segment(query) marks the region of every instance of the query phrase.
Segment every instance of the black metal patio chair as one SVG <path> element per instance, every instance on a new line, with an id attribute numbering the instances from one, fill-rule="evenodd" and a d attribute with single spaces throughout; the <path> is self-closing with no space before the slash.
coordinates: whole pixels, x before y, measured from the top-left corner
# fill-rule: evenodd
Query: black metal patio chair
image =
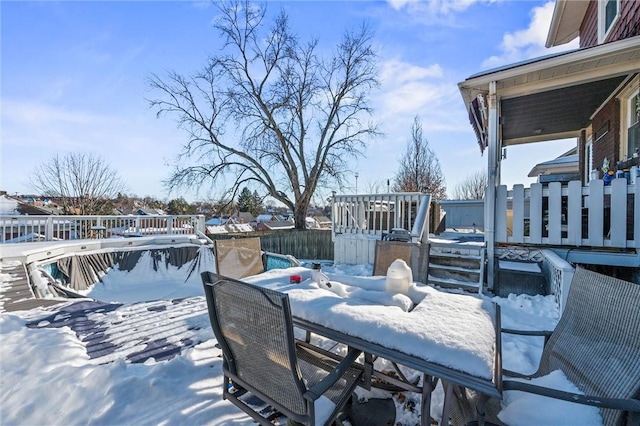
<path id="1" fill-rule="evenodd" d="M 265 418 L 245 402 L 244 393 L 249 392 L 295 422 L 311 425 L 320 424 L 329 425 L 336 419 L 349 400 L 362 375 L 363 370 L 354 364 L 361 351 L 350 350 L 344 358 L 336 360 L 313 350 L 312 346 L 298 342 L 294 339 L 292 318 L 287 294 L 263 288 L 208 272 L 203 272 L 202 277 L 212 328 L 223 352 L 223 398 L 228 400 L 263 425 L 271 425 L 269 417 Z"/>
<path id="2" fill-rule="evenodd" d="M 591 406 L 598 407 L 606 425 L 640 425 L 640 285 L 625 281 L 577 267 L 571 283 L 566 307 L 558 324 L 553 332 L 523 332 L 502 329 L 503 333 L 545 336 L 545 343 L 538 370 L 530 376 L 504 370 L 504 376 L 528 379 L 545 376 L 554 371 L 561 370 L 569 380 L 579 388 L 583 395 L 535 385 L 525 381 L 503 380 L 503 391 L 519 391 Z M 457 425 L 482 423 L 503 424 L 497 416 L 502 407 L 497 400 L 487 400 L 478 394 L 462 388 L 455 388 L 455 402 L 452 407 L 452 422 Z M 523 419 L 527 419 L 527 413 L 522 412 Z"/>

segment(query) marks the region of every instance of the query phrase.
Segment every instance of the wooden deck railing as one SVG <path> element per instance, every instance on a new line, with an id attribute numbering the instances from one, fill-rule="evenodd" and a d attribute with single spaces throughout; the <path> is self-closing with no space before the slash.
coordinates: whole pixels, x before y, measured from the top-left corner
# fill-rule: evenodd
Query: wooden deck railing
<path id="1" fill-rule="evenodd" d="M 429 203 L 430 195 L 419 193 L 393 193 L 391 194 L 342 195 L 333 196 L 333 235 L 356 234 L 378 236 L 390 232 L 395 228 L 402 228 L 410 232 L 412 237 L 419 241 L 428 229 Z"/>
<path id="2" fill-rule="evenodd" d="M 563 184 L 556 182 L 545 184 L 533 183 L 529 189 L 521 185 L 515 185 L 511 191 L 505 186 L 500 186 L 497 191 L 495 227 L 496 243 L 523 243 L 537 245 L 606 247 L 625 249 L 632 248 L 640 248 L 640 184 L 629 185 L 626 179 L 614 179 L 610 185 L 604 186 L 603 180 L 593 180 L 584 188 L 578 180 Z"/>
<path id="3" fill-rule="evenodd" d="M 64 240 L 69 240 L 93 238 L 109 238 L 115 236 L 131 236 L 166 235 L 193 234 L 205 233 L 204 216 L 200 215 L 180 215 L 176 216 L 168 215 L 118 216 L 70 216 L 24 215 L 6 216 L 2 215 L 0 219 L 0 243 Z"/>

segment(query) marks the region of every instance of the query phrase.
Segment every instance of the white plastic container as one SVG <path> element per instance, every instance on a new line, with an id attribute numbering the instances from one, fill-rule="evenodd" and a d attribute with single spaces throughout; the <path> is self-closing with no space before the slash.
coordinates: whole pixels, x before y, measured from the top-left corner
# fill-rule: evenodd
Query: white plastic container
<path id="1" fill-rule="evenodd" d="M 387 271 L 386 282 L 386 290 L 395 293 L 407 294 L 409 290 L 410 286 L 413 281 L 412 270 L 403 259 L 396 259 L 389 267 Z"/>

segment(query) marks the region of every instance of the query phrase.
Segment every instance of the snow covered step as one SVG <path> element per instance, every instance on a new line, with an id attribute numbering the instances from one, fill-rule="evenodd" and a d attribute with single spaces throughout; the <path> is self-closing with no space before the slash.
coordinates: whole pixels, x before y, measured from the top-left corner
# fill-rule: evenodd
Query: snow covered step
<path id="1" fill-rule="evenodd" d="M 467 291 L 481 292 L 484 284 L 485 252 L 484 245 L 474 245 L 455 243 L 436 242 L 430 243 L 429 258 L 429 275 L 428 282 L 434 285 L 450 288 L 458 288 Z"/>
<path id="2" fill-rule="evenodd" d="M 466 281 L 429 276 L 428 281 L 429 284 L 445 288 L 455 288 L 464 290 L 477 292 L 480 288 L 480 283 L 478 282 Z"/>
<path id="3" fill-rule="evenodd" d="M 455 271 L 465 273 L 474 273 L 478 274 L 482 271 L 479 267 L 475 268 L 469 268 L 461 266 L 445 265 L 434 263 L 430 263 L 430 268 L 433 269 L 439 269 L 451 271 Z"/>
<path id="4" fill-rule="evenodd" d="M 467 254 L 463 254 L 447 252 L 436 251 L 432 251 L 429 255 L 436 257 L 448 258 L 457 259 L 468 259 L 472 260 L 479 261 L 484 258 L 479 255 Z"/>

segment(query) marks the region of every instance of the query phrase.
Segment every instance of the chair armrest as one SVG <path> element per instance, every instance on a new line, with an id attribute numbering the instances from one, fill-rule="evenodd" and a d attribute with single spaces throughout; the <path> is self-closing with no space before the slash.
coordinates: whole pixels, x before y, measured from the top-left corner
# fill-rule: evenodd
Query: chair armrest
<path id="1" fill-rule="evenodd" d="M 501 332 L 504 333 L 521 335 L 530 336 L 550 336 L 553 332 L 554 331 L 544 330 L 519 330 L 503 328 L 502 327 Z"/>
<path id="2" fill-rule="evenodd" d="M 516 390 L 571 402 L 586 405 L 632 412 L 640 412 L 640 400 L 634 399 L 607 398 L 588 395 L 583 395 L 540 386 L 524 382 L 509 380 L 503 381 L 503 390 Z"/>
<path id="3" fill-rule="evenodd" d="M 529 379 L 533 378 L 533 375 L 525 374 L 517 372 L 511 370 L 503 369 L 502 373 L 506 376 L 510 377 L 526 379 Z"/>
<path id="4" fill-rule="evenodd" d="M 501 332 L 503 333 L 519 335 L 526 336 L 537 336 L 544 337 L 544 344 L 546 344 L 553 332 L 549 330 L 519 330 L 503 328 L 502 327 Z"/>
<path id="5" fill-rule="evenodd" d="M 335 382 L 341 378 L 347 369 L 353 365 L 362 352 L 363 351 L 351 348 L 347 354 L 331 372 L 315 386 L 311 388 L 304 394 L 304 398 L 308 400 L 315 401 L 327 391 Z"/>

